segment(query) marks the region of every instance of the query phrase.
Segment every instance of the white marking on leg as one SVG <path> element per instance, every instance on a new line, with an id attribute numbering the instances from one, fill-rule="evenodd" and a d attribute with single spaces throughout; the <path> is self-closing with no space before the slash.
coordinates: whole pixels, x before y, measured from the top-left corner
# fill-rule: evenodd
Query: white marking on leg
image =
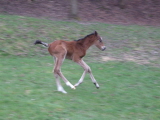
<path id="1" fill-rule="evenodd" d="M 86 74 L 86 71 L 84 71 L 79 81 L 78 80 L 78 84 L 77 82 L 74 86 L 79 86 L 83 81 Z"/>
<path id="2" fill-rule="evenodd" d="M 88 72 L 92 81 L 98 89 L 99 87 L 99 85 L 95 79 L 93 75 L 89 66 L 82 60 L 81 61 L 80 60 L 78 64 L 84 68 L 84 72 L 81 77 L 79 81 L 77 81 L 79 82 L 74 85 L 77 86 L 81 83 L 82 83 L 86 73 Z"/>
<path id="3" fill-rule="evenodd" d="M 79 80 L 74 86 L 79 86 L 83 81 L 86 74 L 87 73 L 86 68 L 83 62 L 83 60 L 79 60 L 81 61 L 77 62 L 84 70 L 84 71 L 80 79 Z"/>
<path id="4" fill-rule="evenodd" d="M 85 63 L 86 66 L 88 66 L 88 72 L 92 81 L 95 85 L 98 89 L 99 87 L 99 85 L 93 75 L 91 70 L 89 66 Z"/>
<path id="5" fill-rule="evenodd" d="M 60 81 L 57 81 L 57 90 L 61 92 L 66 94 L 67 93 L 61 85 Z"/>
<path id="6" fill-rule="evenodd" d="M 90 78 L 91 78 L 93 83 L 94 83 L 97 88 L 99 88 L 99 85 L 94 77 L 92 73 L 90 73 Z"/>
<path id="7" fill-rule="evenodd" d="M 60 80 L 59 79 L 59 75 L 56 73 L 55 72 L 54 74 L 56 81 L 57 87 L 57 91 L 59 91 L 66 94 L 67 93 L 62 86 Z M 57 64 L 57 58 L 55 56 L 54 59 L 55 65 Z M 55 70 L 55 66 L 54 65 L 54 67 Z M 54 72 L 54 70 L 52 71 Z"/>
<path id="8" fill-rule="evenodd" d="M 63 59 L 61 59 L 57 60 L 56 66 L 57 65 L 55 68 L 56 70 L 55 69 L 56 72 L 62 79 L 66 84 L 66 85 L 71 87 L 72 89 L 76 89 L 75 86 L 74 86 L 66 79 L 62 73 L 60 68 L 62 64 L 65 57 L 65 54 Z"/>
<path id="9" fill-rule="evenodd" d="M 69 81 L 65 83 L 67 84 L 66 85 L 71 87 L 72 89 L 76 89 L 75 86 L 73 86 Z"/>
<path id="10" fill-rule="evenodd" d="M 63 88 L 60 82 L 59 77 L 56 73 L 55 75 L 57 87 L 57 90 L 61 92 L 66 94 L 67 93 Z"/>

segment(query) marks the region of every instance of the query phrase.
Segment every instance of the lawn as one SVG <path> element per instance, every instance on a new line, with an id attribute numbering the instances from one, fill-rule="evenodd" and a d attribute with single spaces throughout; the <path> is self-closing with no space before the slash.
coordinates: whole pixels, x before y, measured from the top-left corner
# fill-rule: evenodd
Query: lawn
<path id="1" fill-rule="evenodd" d="M 130 25 L 131 26 L 116 25 L 101 23 L 90 23 L 66 21 L 54 21 L 20 16 L 0 15 L 0 86 L 0 120 L 159 120 L 160 118 L 160 55 L 160 33 L 159 27 Z M 84 59 L 92 69 L 93 74 L 100 85 L 100 89 L 96 89 L 88 75 L 85 77 L 84 82 L 74 90 L 71 89 L 62 82 L 63 85 L 68 94 L 64 94 L 56 91 L 56 86 L 52 71 L 53 67 L 53 58 L 48 55 L 46 48 L 39 46 L 34 46 L 33 43 L 37 38 L 49 43 L 57 39 L 73 40 L 78 39 L 96 30 L 97 30 L 101 36 L 102 36 L 107 47 L 107 50 L 103 52 L 94 47 L 90 48 L 87 55 Z M 83 72 L 83 69 L 75 63 L 66 59 L 62 67 L 62 72 L 71 83 L 74 84 L 78 81 Z"/>
<path id="2" fill-rule="evenodd" d="M 160 119 L 160 74 L 160 69 L 148 66 L 138 65 L 134 63 L 128 62 L 118 62 L 96 63 L 89 63 L 95 77 L 100 85 L 100 89 L 96 89 L 90 80 L 89 76 L 86 77 L 84 83 L 78 86 L 76 90 L 71 89 L 63 83 L 64 87 L 69 94 L 64 94 L 56 91 L 56 87 L 54 78 L 52 74 L 52 70 L 53 64 L 51 57 L 34 57 L 28 58 L 24 57 L 6 57 L 1 59 L 0 72 L 1 79 L 0 82 L 0 92 L 1 90 L 0 99 L 0 119 L 3 120 L 48 120 L 60 120 L 58 119 L 67 120 L 73 120 L 77 119 L 82 120 L 107 120 L 105 119 L 114 120 L 156 120 Z M 62 71 L 64 74 L 72 84 L 76 83 L 80 77 L 83 71 L 81 67 L 76 64 L 71 63 L 71 61 L 66 60 L 62 68 Z"/>

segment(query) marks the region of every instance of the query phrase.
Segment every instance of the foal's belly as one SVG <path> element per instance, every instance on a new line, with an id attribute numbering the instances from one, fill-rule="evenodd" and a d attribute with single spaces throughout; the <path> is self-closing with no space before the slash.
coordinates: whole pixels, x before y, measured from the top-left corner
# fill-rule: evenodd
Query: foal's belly
<path id="1" fill-rule="evenodd" d="M 68 59 L 72 60 L 73 55 L 71 54 L 73 53 L 67 53 L 66 55 L 66 59 Z"/>

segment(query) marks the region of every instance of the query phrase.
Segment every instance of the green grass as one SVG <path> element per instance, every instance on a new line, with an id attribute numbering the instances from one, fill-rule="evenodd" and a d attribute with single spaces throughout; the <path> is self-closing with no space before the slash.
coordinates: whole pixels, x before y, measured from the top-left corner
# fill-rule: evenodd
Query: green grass
<path id="1" fill-rule="evenodd" d="M 90 23 L 67 21 L 54 21 L 43 19 L 38 19 L 29 17 L 5 15 L 0 15 L 0 95 L 0 120 L 159 120 L 160 118 L 160 66 L 160 55 L 159 57 L 160 49 L 160 31 L 159 27 L 131 25 L 130 26 L 106 24 L 104 23 Z M 90 48 L 84 60 L 88 63 L 92 70 L 95 77 L 100 85 L 100 89 L 97 89 L 92 83 L 88 74 L 85 78 L 84 83 L 78 86 L 76 90 L 72 90 L 62 82 L 63 85 L 68 94 L 63 94 L 56 91 L 56 87 L 55 80 L 52 73 L 53 65 L 53 58 L 49 56 L 46 48 L 39 46 L 34 46 L 33 42 L 38 39 L 42 40 L 49 43 L 57 39 L 73 40 L 78 39 L 94 31 L 97 30 L 101 36 L 102 36 L 107 47 L 107 50 L 103 52 L 94 47 Z M 71 83 L 74 84 L 78 81 L 83 72 L 82 68 L 73 62 L 66 60 L 62 67 L 62 72 Z M 105 57 L 109 57 L 111 61 L 104 60 Z"/>
<path id="2" fill-rule="evenodd" d="M 3 120 L 57 120 L 76 120 L 74 119 L 83 120 L 128 120 L 156 120 L 160 119 L 160 73 L 160 69 L 152 67 L 142 65 L 138 65 L 134 63 L 128 62 L 118 62 L 96 63 L 89 63 L 95 77 L 100 85 L 100 89 L 96 89 L 92 83 L 88 74 L 85 78 L 84 84 L 79 85 L 75 91 L 71 89 L 63 83 L 63 85 L 68 94 L 64 94 L 56 91 L 56 86 L 54 78 L 51 71 L 53 66 L 52 57 L 33 57 L 29 58 L 17 57 L 5 57 L 1 59 L 0 70 L 0 74 L 1 78 L 0 83 L 0 92 L 1 90 L 0 99 L 0 119 Z M 71 61 L 66 60 L 63 65 L 62 70 L 64 74 L 72 84 L 75 84 L 78 80 L 83 72 L 82 68 L 76 64 L 71 63 Z"/>
<path id="3" fill-rule="evenodd" d="M 35 40 L 39 39 L 45 42 L 51 43 L 53 41 L 59 39 L 69 40 L 73 40 L 81 38 L 91 33 L 95 30 L 97 30 L 99 34 L 103 37 L 105 45 L 107 46 L 107 50 L 105 52 L 101 52 L 96 48 L 92 47 L 88 52 L 87 57 L 92 57 L 92 60 L 97 60 L 98 57 L 100 61 L 102 56 L 107 56 L 115 58 L 121 60 L 129 60 L 126 58 L 131 57 L 135 62 L 144 63 L 144 61 L 148 63 L 153 63 L 159 66 L 160 62 L 159 60 L 160 58 L 159 54 L 160 52 L 160 41 L 159 43 L 160 37 L 160 27 L 145 26 L 131 25 L 129 26 L 100 23 L 95 22 L 95 23 L 74 22 L 72 21 L 53 21 L 45 19 L 38 19 L 29 17 L 8 15 L 0 15 L 0 42 L 1 40 L 0 49 L 0 56 L 15 55 L 27 56 L 42 55 L 48 55 L 48 51 L 40 46 L 34 46 L 33 44 Z"/>

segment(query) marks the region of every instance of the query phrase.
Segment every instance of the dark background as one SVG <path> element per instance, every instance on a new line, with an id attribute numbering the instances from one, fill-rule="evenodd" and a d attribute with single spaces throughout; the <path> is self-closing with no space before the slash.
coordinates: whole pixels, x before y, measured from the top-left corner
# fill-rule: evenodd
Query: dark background
<path id="1" fill-rule="evenodd" d="M 121 24 L 129 24 L 148 25 L 159 26 L 160 24 L 160 0 L 77 0 L 78 4 L 78 11 L 76 15 L 77 15 L 74 19 L 81 21 L 95 21 L 108 23 Z M 0 0 L 0 13 L 3 14 L 19 15 L 26 16 L 42 18 L 50 19 L 55 20 L 69 20 L 73 19 L 71 15 L 71 0 Z"/>

